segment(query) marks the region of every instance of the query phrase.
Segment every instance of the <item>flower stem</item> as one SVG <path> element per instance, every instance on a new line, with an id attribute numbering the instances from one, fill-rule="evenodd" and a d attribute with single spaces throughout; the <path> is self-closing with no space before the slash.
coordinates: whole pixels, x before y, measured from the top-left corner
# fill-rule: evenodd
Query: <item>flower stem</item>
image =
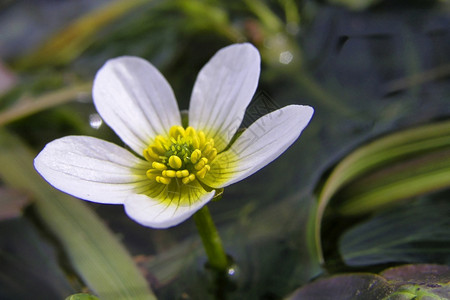
<path id="1" fill-rule="evenodd" d="M 215 226 L 208 208 L 206 205 L 194 214 L 194 218 L 197 229 L 201 237 L 208 259 L 209 265 L 216 270 L 221 272 L 225 272 L 228 267 L 228 261 L 227 256 L 223 248 L 221 239 Z"/>

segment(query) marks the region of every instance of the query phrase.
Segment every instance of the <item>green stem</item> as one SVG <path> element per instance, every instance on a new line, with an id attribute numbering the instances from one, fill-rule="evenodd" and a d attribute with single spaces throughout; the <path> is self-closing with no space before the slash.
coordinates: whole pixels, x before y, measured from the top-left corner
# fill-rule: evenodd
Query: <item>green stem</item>
<path id="1" fill-rule="evenodd" d="M 206 205 L 194 214 L 194 218 L 197 228 L 202 240 L 208 259 L 210 266 L 218 271 L 225 272 L 228 267 L 228 261 L 227 256 L 223 248 L 221 239 L 215 226 L 208 208 Z"/>

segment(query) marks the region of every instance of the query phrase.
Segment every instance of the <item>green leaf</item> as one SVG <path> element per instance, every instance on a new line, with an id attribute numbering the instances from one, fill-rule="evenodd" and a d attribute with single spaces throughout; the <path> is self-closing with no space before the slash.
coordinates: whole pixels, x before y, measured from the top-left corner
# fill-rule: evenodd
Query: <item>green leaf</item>
<path id="1" fill-rule="evenodd" d="M 77 98 L 78 95 L 85 93 L 90 93 L 92 89 L 92 83 L 85 83 L 73 86 L 72 86 L 55 91 L 53 91 L 37 97 L 30 97 L 27 99 L 22 99 L 12 106 L 0 111 L 0 126 L 1 126 L 36 113 L 73 100 Z"/>
<path id="2" fill-rule="evenodd" d="M 88 294 L 79 293 L 70 296 L 65 299 L 66 300 L 98 300 L 100 299 L 92 295 Z"/>
<path id="3" fill-rule="evenodd" d="M 62 266 L 58 264 L 60 254 L 49 241 L 47 236 L 43 235 L 38 229 L 35 224 L 25 217 L 19 217 L 0 222 L 0 260 L 1 264 L 0 273 L 0 299 L 62 299 L 67 295 L 76 292 L 73 286 L 73 278 L 68 278 L 66 271 Z"/>
<path id="4" fill-rule="evenodd" d="M 445 201 L 428 201 L 405 207 L 397 207 L 377 215 L 371 219 L 356 226 L 344 233 L 340 241 L 340 251 L 345 264 L 352 266 L 363 266 L 396 262 L 421 262 L 450 263 L 450 218 L 450 202 Z"/>
<path id="5" fill-rule="evenodd" d="M 144 0 L 131 0 L 129 1 L 115 1 L 81 17 L 57 33 L 47 41 L 37 50 L 25 56 L 16 63 L 16 67 L 20 69 L 25 69 L 53 65 L 59 65 L 68 63 L 77 57 L 93 43 L 97 34 L 104 28 L 131 10 L 148 2 Z"/>
<path id="6" fill-rule="evenodd" d="M 420 264 L 416 265 L 406 265 L 387 269 L 379 274 L 384 278 L 397 290 L 384 300 L 412 299 L 419 300 L 429 300 L 433 299 L 440 300 L 445 300 L 449 299 L 450 291 L 450 267 L 447 265 Z"/>
<path id="7" fill-rule="evenodd" d="M 146 281 L 123 246 L 117 240 L 113 234 L 91 210 L 87 207 L 83 201 L 73 198 L 55 190 L 42 179 L 33 168 L 33 162 L 34 156 L 18 138 L 10 134 L 4 129 L 0 129 L 0 175 L 5 183 L 13 187 L 33 194 L 35 198 L 35 207 L 38 214 L 46 226 L 58 239 L 63 246 L 74 268 L 80 275 L 87 285 L 102 299 L 155 299 Z"/>
<path id="8" fill-rule="evenodd" d="M 362 215 L 396 203 L 400 200 L 450 186 L 450 121 L 443 121 L 396 132 L 379 138 L 359 147 L 341 160 L 324 180 L 318 191 L 318 206 L 313 227 L 317 251 L 322 262 L 321 226 L 325 212 L 332 199 L 339 198 L 340 201 L 333 201 L 333 205 L 340 213 L 353 216 Z"/>

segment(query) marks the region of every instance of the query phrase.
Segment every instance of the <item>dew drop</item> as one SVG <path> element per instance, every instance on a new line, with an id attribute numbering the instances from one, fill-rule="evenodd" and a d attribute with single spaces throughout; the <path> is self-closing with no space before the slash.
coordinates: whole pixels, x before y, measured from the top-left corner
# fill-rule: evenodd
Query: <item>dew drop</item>
<path id="1" fill-rule="evenodd" d="M 99 114 L 95 113 L 94 113 L 89 116 L 89 122 L 90 126 L 94 129 L 99 129 L 103 123 L 103 121 Z"/>

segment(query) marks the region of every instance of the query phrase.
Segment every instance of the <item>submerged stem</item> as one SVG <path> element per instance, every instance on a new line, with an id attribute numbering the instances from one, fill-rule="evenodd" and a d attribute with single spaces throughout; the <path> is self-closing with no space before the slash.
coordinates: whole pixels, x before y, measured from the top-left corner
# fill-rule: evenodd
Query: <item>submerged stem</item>
<path id="1" fill-rule="evenodd" d="M 228 261 L 227 256 L 222 245 L 221 239 L 215 226 L 208 208 L 206 205 L 194 214 L 194 218 L 197 229 L 201 237 L 208 259 L 209 265 L 218 271 L 225 272 L 228 267 Z"/>

